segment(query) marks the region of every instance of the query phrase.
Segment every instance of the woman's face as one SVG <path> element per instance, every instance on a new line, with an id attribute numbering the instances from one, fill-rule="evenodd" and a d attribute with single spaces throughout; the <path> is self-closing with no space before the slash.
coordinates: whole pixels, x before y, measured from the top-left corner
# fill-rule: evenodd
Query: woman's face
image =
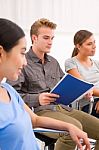
<path id="1" fill-rule="evenodd" d="M 10 80 L 17 80 L 19 75 L 20 75 L 22 69 L 27 63 L 25 56 L 26 48 L 26 41 L 25 37 L 23 38 L 21 38 L 16 46 L 13 47 L 10 52 L 6 53 L 8 52 L 3 51 L 2 64 L 2 73 L 3 77 L 5 77 Z"/>
<path id="2" fill-rule="evenodd" d="M 82 45 L 80 45 L 78 49 L 79 49 L 79 53 L 85 56 L 94 56 L 95 55 L 96 47 L 94 36 L 93 35 L 85 41 Z"/>

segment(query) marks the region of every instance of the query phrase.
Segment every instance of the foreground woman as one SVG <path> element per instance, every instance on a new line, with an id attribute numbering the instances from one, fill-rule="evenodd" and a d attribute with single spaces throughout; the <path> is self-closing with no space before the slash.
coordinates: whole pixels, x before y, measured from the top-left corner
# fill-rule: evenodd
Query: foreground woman
<path id="1" fill-rule="evenodd" d="M 87 134 L 81 130 L 79 128 L 82 128 L 78 121 L 78 128 L 75 126 L 69 123 L 67 123 L 53 119 L 46 117 L 40 117 L 33 113 L 29 108 L 23 101 L 19 95 L 9 84 L 5 83 L 1 83 L 0 86 L 0 149 L 3 150 L 39 150 L 32 128 L 33 127 L 41 127 L 50 128 L 69 131 L 69 133 L 73 141 L 77 144 L 80 149 L 81 150 L 82 150 L 82 146 L 80 143 L 80 139 L 84 139 L 83 140 L 87 150 L 90 150 L 90 145 L 87 136 Z M 26 44 L 25 36 L 23 31 L 19 26 L 12 22 L 6 19 L 1 18 L 0 21 L 0 81 L 2 81 L 4 77 L 5 77 L 10 80 L 16 80 L 18 79 L 18 75 L 20 74 L 22 69 L 27 63 L 25 58 Z"/>

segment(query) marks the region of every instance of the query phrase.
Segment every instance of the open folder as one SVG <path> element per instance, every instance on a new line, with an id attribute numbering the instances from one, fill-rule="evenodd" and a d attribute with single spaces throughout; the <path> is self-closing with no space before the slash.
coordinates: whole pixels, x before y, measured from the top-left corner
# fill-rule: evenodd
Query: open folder
<path id="1" fill-rule="evenodd" d="M 51 93 L 54 93 L 59 95 L 60 97 L 56 99 L 56 101 L 55 102 L 59 104 L 61 104 L 68 105 L 74 101 L 79 98 L 79 99 L 85 95 L 92 87 L 93 89 L 94 84 L 86 82 L 87 81 L 81 80 L 67 73 L 64 76 L 56 85 L 51 91 Z"/>

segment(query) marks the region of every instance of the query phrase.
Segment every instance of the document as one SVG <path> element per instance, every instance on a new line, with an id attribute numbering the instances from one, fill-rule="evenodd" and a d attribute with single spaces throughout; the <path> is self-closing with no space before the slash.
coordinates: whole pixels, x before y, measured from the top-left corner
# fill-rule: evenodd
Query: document
<path id="1" fill-rule="evenodd" d="M 59 95 L 60 97 L 55 100 L 57 101 L 54 101 L 58 104 L 61 104 L 68 105 L 77 99 L 79 99 L 85 95 L 90 89 L 94 87 L 94 84 L 86 82 L 87 81 L 81 80 L 67 73 L 64 76 L 56 85 L 51 91 L 51 93 L 54 93 Z"/>

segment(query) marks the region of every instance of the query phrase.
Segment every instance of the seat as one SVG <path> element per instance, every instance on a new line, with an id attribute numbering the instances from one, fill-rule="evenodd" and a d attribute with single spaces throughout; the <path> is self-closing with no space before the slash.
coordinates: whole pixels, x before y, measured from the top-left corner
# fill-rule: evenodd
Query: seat
<path id="1" fill-rule="evenodd" d="M 75 109 L 82 110 L 82 107 L 80 105 L 80 100 L 75 100 L 74 102 L 70 104 L 70 108 L 71 107 Z M 92 112 L 94 102 L 94 98 L 92 96 L 89 102 L 88 110 L 86 111 L 85 112 L 89 114 L 93 113 Z"/>
<path id="2" fill-rule="evenodd" d="M 54 147 L 57 139 L 54 139 L 46 136 L 40 133 L 42 132 L 46 132 L 47 129 L 49 132 L 57 133 L 55 132 L 60 133 L 64 133 L 64 131 L 67 136 L 69 134 L 68 130 L 67 132 L 65 131 L 51 129 L 37 128 L 33 129 L 34 132 L 36 137 L 37 138 L 43 142 L 45 143 L 44 146 L 44 150 L 54 150 Z M 96 142 L 97 141 L 93 139 L 89 139 L 91 146 L 91 150 L 94 150 Z M 79 150 L 77 146 L 76 146 L 75 150 Z"/>
<path id="3" fill-rule="evenodd" d="M 93 139 L 89 139 L 90 144 L 91 146 L 91 150 L 94 150 L 95 148 L 96 140 Z M 78 146 L 77 148 L 76 146 L 75 150 L 79 150 Z M 83 149 L 85 149 L 85 146 L 83 146 Z"/>
<path id="4" fill-rule="evenodd" d="M 47 150 L 45 149 L 50 150 L 54 150 L 54 146 L 57 139 L 54 139 L 46 136 L 37 132 L 34 132 L 36 137 L 37 138 L 41 141 L 45 143 L 44 146 L 44 150 Z"/>
<path id="5" fill-rule="evenodd" d="M 68 130 L 67 132 L 63 130 L 50 129 L 44 128 L 34 128 L 33 130 L 35 134 L 36 138 L 37 138 L 43 142 L 45 143 L 44 148 L 44 150 L 47 150 L 45 149 L 50 150 L 54 150 L 55 142 L 56 144 L 57 139 L 54 139 L 46 136 L 40 133 L 44 132 L 43 133 L 45 132 L 54 133 L 66 134 L 67 136 L 69 134 Z"/>
<path id="6" fill-rule="evenodd" d="M 88 114 L 90 114 L 91 115 L 93 107 L 94 102 L 94 98 L 92 96 L 91 98 L 88 109 Z M 91 150 L 94 150 L 96 142 L 97 141 L 93 139 L 89 139 L 91 146 Z M 80 106 L 79 100 L 78 99 L 75 103 L 76 108 L 75 106 L 75 108 L 79 110 L 82 110 Z M 78 148 L 75 149 L 78 150 Z M 71 106 L 72 106 L 72 105 L 71 104 Z"/>

